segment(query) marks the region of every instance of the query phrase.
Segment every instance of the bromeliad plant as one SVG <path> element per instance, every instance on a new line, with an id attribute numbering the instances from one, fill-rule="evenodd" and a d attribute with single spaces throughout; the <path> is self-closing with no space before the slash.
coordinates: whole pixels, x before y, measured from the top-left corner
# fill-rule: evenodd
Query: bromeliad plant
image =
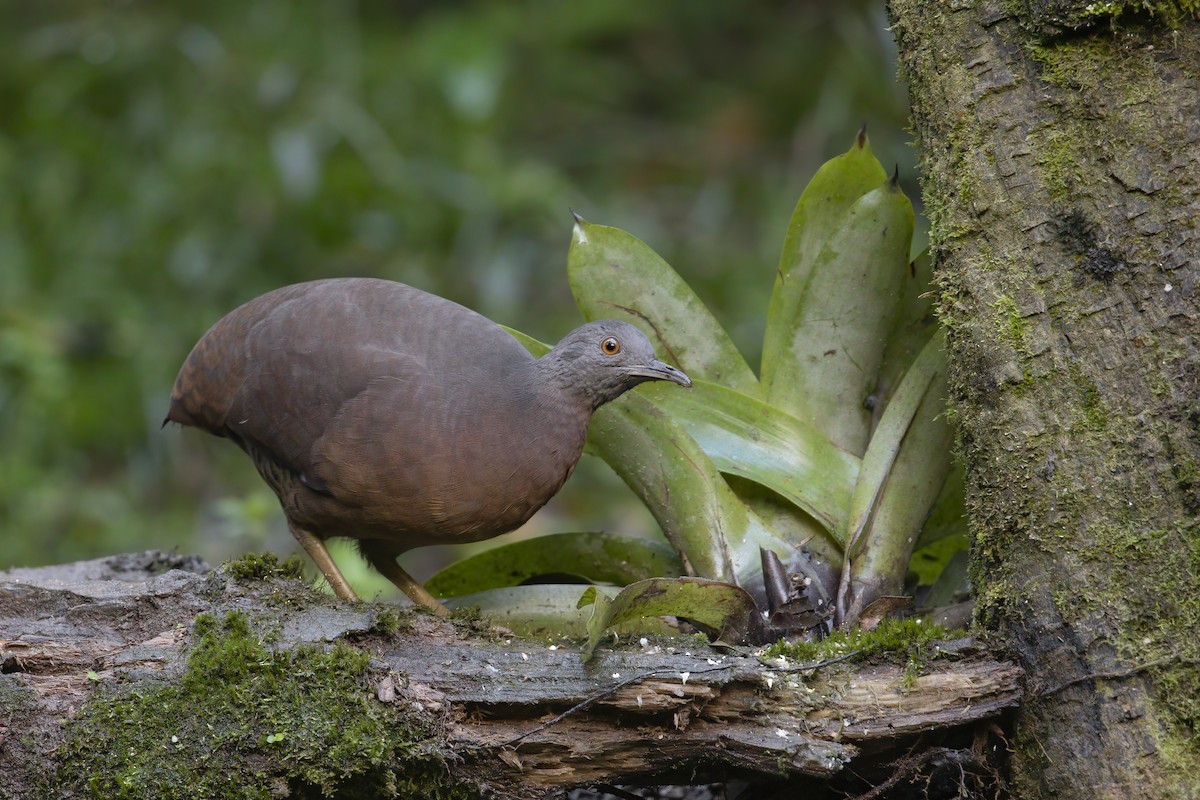
<path id="1" fill-rule="evenodd" d="M 872 154 L 863 131 L 850 150 L 822 167 L 804 191 L 791 218 L 768 311 L 761 368 L 757 376 L 705 305 L 670 266 L 631 234 L 576 219 L 567 267 L 573 294 L 585 319 L 622 318 L 643 329 L 663 357 L 685 370 L 695 381 L 692 391 L 664 391 L 652 384 L 602 409 L 594 416 L 587 445 L 622 477 L 656 517 L 670 547 L 608 534 L 565 534 L 499 547 L 449 567 L 429 581 L 431 592 L 449 597 L 492 588 L 484 610 L 519 602 L 519 596 L 496 588 L 544 573 L 572 573 L 596 582 L 627 585 L 613 598 L 593 585 L 578 603 L 594 605 L 585 658 L 609 625 L 659 614 L 681 618 L 726 641 L 769 638 L 783 632 L 872 623 L 897 606 L 914 549 L 954 535 L 961 541 L 961 482 L 953 479 L 945 396 L 945 345 L 931 313 L 928 258 L 909 261 L 913 222 L 912 204 Z M 514 333 L 537 355 L 547 346 Z"/>

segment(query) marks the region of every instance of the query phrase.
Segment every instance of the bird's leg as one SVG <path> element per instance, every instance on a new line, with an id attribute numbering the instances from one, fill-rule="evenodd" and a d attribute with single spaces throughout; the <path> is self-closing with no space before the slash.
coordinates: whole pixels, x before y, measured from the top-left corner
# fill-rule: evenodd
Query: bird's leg
<path id="1" fill-rule="evenodd" d="M 449 611 L 418 582 L 394 561 L 398 553 L 383 543 L 363 540 L 359 542 L 360 551 L 373 567 L 386 577 L 414 602 L 441 617 L 449 617 Z"/>
<path id="2" fill-rule="evenodd" d="M 358 596 L 346 580 L 329 553 L 323 540 L 314 534 L 294 524 L 289 520 L 288 525 L 290 531 L 294 537 L 301 545 L 324 576 L 339 599 L 349 602 L 355 603 L 362 602 Z"/>

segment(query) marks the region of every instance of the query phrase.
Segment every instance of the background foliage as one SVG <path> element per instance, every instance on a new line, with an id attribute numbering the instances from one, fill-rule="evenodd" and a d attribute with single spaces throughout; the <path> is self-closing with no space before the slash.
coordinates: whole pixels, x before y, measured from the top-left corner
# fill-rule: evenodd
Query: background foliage
<path id="1" fill-rule="evenodd" d="M 250 297 L 288 282 L 340 275 L 372 275 L 401 280 L 447 296 L 543 340 L 553 341 L 579 321 L 564 274 L 573 207 L 594 222 L 622 227 L 654 246 L 703 297 L 753 365 L 787 218 L 810 175 L 867 121 L 880 160 L 899 163 L 909 197 L 918 197 L 905 127 L 906 107 L 881 4 L 672 2 L 368 3 L 158 3 L 80 1 L 57 3 L 0 3 L 0 531 L 0 566 L 31 565 L 152 546 L 198 552 L 213 561 L 256 547 L 291 548 L 275 499 L 237 449 L 192 431 L 159 430 L 173 376 L 195 340 L 219 316 Z M 623 485 L 595 459 L 586 459 L 566 491 L 530 524 L 541 530 L 654 528 Z"/>

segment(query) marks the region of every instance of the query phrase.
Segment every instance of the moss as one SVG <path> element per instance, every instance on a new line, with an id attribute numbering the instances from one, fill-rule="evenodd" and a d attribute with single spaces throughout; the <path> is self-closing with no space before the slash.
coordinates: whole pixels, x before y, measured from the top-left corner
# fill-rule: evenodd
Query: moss
<path id="1" fill-rule="evenodd" d="M 29 787 L 28 797 L 53 797 L 52 787 L 48 785 L 44 769 L 41 769 L 45 744 L 22 732 L 28 730 L 32 717 L 38 713 L 37 697 L 34 690 L 22 684 L 16 676 L 0 674 L 0 731 L 7 727 L 6 734 L 0 733 L 0 752 L 5 758 L 0 760 L 20 766 L 10 774 L 0 773 L 0 798 L 10 798 L 4 787 L 12 779 L 16 785 Z"/>
<path id="2" fill-rule="evenodd" d="M 1082 368 L 1078 362 L 1071 362 L 1069 369 L 1069 375 L 1077 393 L 1079 419 L 1084 426 L 1092 430 L 1099 431 L 1108 427 L 1108 410 L 1098 386 L 1083 372 Z"/>
<path id="3" fill-rule="evenodd" d="M 1147 676 L 1152 687 L 1157 724 L 1150 728 L 1156 735 L 1155 746 L 1169 775 L 1192 776 L 1200 772 L 1200 669 L 1200 639 L 1178 633 L 1200 630 L 1200 533 L 1195 522 L 1181 522 L 1172 527 L 1149 527 L 1135 517 L 1125 522 L 1100 521 L 1087 526 L 1076 550 L 1082 570 L 1097 570 L 1097 579 L 1082 587 L 1078 585 L 1054 592 L 1055 607 L 1067 622 L 1098 618 L 1119 620 L 1119 634 L 1113 641 L 1120 670 L 1127 670 L 1130 677 Z M 1152 577 L 1137 581 L 1138 591 L 1130 591 L 1127 581 L 1101 579 L 1113 563 L 1128 564 L 1131 571 L 1142 571 L 1147 564 L 1153 564 Z"/>
<path id="4" fill-rule="evenodd" d="M 854 628 L 837 630 L 825 639 L 815 642 L 789 642 L 782 640 L 766 648 L 763 654 L 766 658 L 782 658 L 802 662 L 825 661 L 859 650 L 862 657 L 881 656 L 903 657 L 906 661 L 906 683 L 911 683 L 920 673 L 927 661 L 939 657 L 939 652 L 935 646 L 936 642 L 949 639 L 949 632 L 941 626 L 926 623 L 916 618 L 886 619 L 870 631 Z"/>
<path id="5" fill-rule="evenodd" d="M 136 691 L 102 694 L 88 704 L 69 726 L 55 793 L 97 798 L 272 798 L 292 796 L 350 798 L 462 798 L 478 796 L 473 789 L 451 783 L 440 758 L 426 745 L 433 731 L 427 722 L 375 699 L 367 683 L 370 654 L 341 644 L 327 650 L 314 647 L 285 652 L 267 649 L 243 614 L 231 611 L 221 621 L 210 615 L 198 616 L 186 671 L 176 680 Z"/>
<path id="6" fill-rule="evenodd" d="M 1052 130 L 1044 134 L 1038 153 L 1043 184 L 1053 200 L 1062 203 L 1070 200 L 1076 187 L 1083 177 L 1081 163 L 1075 151 L 1077 144 L 1071 134 L 1061 130 Z"/>
<path id="7" fill-rule="evenodd" d="M 394 608 L 388 607 L 377 610 L 369 631 L 388 637 L 393 636 L 401 630 L 408 627 L 408 614 L 403 615 Z"/>
<path id="8" fill-rule="evenodd" d="M 1000 320 L 1000 337 L 1015 349 L 1022 352 L 1026 350 L 1025 342 L 1026 324 L 1015 301 L 1007 295 L 1002 295 L 995 301 L 994 308 Z"/>
<path id="9" fill-rule="evenodd" d="M 1147 58 L 1139 46 L 1113 47 L 1108 37 L 1083 37 L 1044 46 L 1031 44 L 1028 51 L 1040 67 L 1042 80 L 1075 94 L 1064 99 L 1074 102 L 1085 102 L 1078 92 L 1083 89 L 1088 97 L 1101 88 L 1107 88 L 1110 93 L 1119 87 L 1121 95 L 1112 95 L 1123 112 L 1116 122 L 1133 131 L 1147 122 L 1142 115 L 1149 112 L 1137 108 L 1155 98 L 1156 88 L 1161 79 L 1156 73 L 1153 58 Z M 1062 145 L 1091 152 L 1097 145 L 1096 139 L 1087 137 L 1087 128 L 1080 128 L 1062 141 Z M 1129 32 L 1127 38 L 1136 41 L 1142 36 L 1151 37 L 1154 31 Z M 1061 135 L 1062 131 L 1056 128 L 1055 133 Z"/>
<path id="10" fill-rule="evenodd" d="M 977 154 L 984 153 L 984 159 L 994 156 L 988 148 L 980 129 L 960 123 L 950 129 L 947 146 L 952 155 L 946 172 L 957 185 L 957 194 L 952 205 L 943 204 L 937 197 L 925 197 L 925 212 L 930 222 L 929 236 L 931 252 L 936 253 L 939 249 L 975 232 L 980 224 L 974 214 L 963 215 L 961 209 L 971 209 L 973 202 L 987 190 L 979 185 L 980 175 L 973 162 Z M 972 93 L 968 88 L 972 82 L 965 73 L 960 79 L 963 87 L 962 98 L 972 97 Z M 928 171 L 934 167 L 934 162 L 926 161 L 922 165 L 923 170 Z"/>
<path id="11" fill-rule="evenodd" d="M 30 710 L 36 706 L 36 696 L 33 690 L 19 684 L 15 680 L 0 678 L 0 719 L 8 719 L 18 712 Z"/>
<path id="12" fill-rule="evenodd" d="M 1144 25 L 1164 26 L 1175 30 L 1188 20 L 1200 14 L 1200 4 L 1193 0 L 1098 0 L 1094 2 L 1078 3 L 1061 0 L 1004 0 L 1003 7 L 1034 35 L 1048 39 L 1080 35 L 1085 31 L 1092 30 L 1098 33 L 1107 30 L 1112 33 L 1122 32 L 1133 26 Z"/>
<path id="13" fill-rule="evenodd" d="M 459 628 L 474 634 L 485 634 L 492 630 L 492 625 L 482 614 L 480 607 L 476 606 L 461 606 L 450 609 L 450 619 Z"/>
<path id="14" fill-rule="evenodd" d="M 1200 768 L 1200 668 L 1200 640 L 1193 636 L 1178 637 L 1178 631 L 1200 631 L 1200 533 L 1194 523 L 1182 523 L 1173 528 L 1150 529 L 1135 523 L 1127 525 L 1096 524 L 1087 528 L 1087 545 L 1080 550 L 1081 559 L 1103 563 L 1155 564 L 1153 582 L 1138 592 L 1128 592 L 1123 584 L 1099 581 L 1083 596 L 1071 599 L 1079 612 L 1098 613 L 1123 621 L 1121 637 L 1115 642 L 1122 663 L 1144 670 L 1151 678 L 1160 724 L 1156 745 L 1166 766 L 1178 776 L 1194 776 Z"/>
<path id="15" fill-rule="evenodd" d="M 1200 3 L 1195 0 L 1128 0 L 1124 2 L 1110 1 L 1106 2 L 1093 2 L 1084 6 L 1081 13 L 1084 18 L 1109 19 L 1115 24 L 1125 17 L 1138 16 L 1146 16 L 1159 21 L 1172 28 L 1177 27 L 1189 18 L 1195 18 L 1200 12 Z"/>
<path id="16" fill-rule="evenodd" d="M 273 553 L 250 553 L 228 563 L 227 568 L 232 577 L 244 580 L 264 580 L 274 577 L 280 577 L 292 579 L 303 579 L 304 559 L 298 554 L 292 554 L 282 561 Z"/>

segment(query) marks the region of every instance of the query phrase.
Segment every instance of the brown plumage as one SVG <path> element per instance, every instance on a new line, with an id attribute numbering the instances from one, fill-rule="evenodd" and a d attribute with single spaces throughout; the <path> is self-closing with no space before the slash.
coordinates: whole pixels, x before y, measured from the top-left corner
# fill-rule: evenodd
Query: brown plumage
<path id="1" fill-rule="evenodd" d="M 372 279 L 337 279 L 290 285 L 252 300 L 218 321 L 197 344 L 181 367 L 166 419 L 229 438 L 245 450 L 279 498 L 291 530 L 343 600 L 358 600 L 329 555 L 322 540 L 335 536 L 354 537 L 368 560 L 418 603 L 444 614 L 442 606 L 396 564 L 395 556 L 416 546 L 476 541 L 498 535 L 523 524 L 558 491 L 579 461 L 592 411 L 641 382 L 658 379 L 690 386 L 688 376 L 656 359 L 648 339 L 634 327 L 619 321 L 591 322 L 569 333 L 545 358 L 535 359 L 501 327 L 465 307 L 399 283 Z"/>

